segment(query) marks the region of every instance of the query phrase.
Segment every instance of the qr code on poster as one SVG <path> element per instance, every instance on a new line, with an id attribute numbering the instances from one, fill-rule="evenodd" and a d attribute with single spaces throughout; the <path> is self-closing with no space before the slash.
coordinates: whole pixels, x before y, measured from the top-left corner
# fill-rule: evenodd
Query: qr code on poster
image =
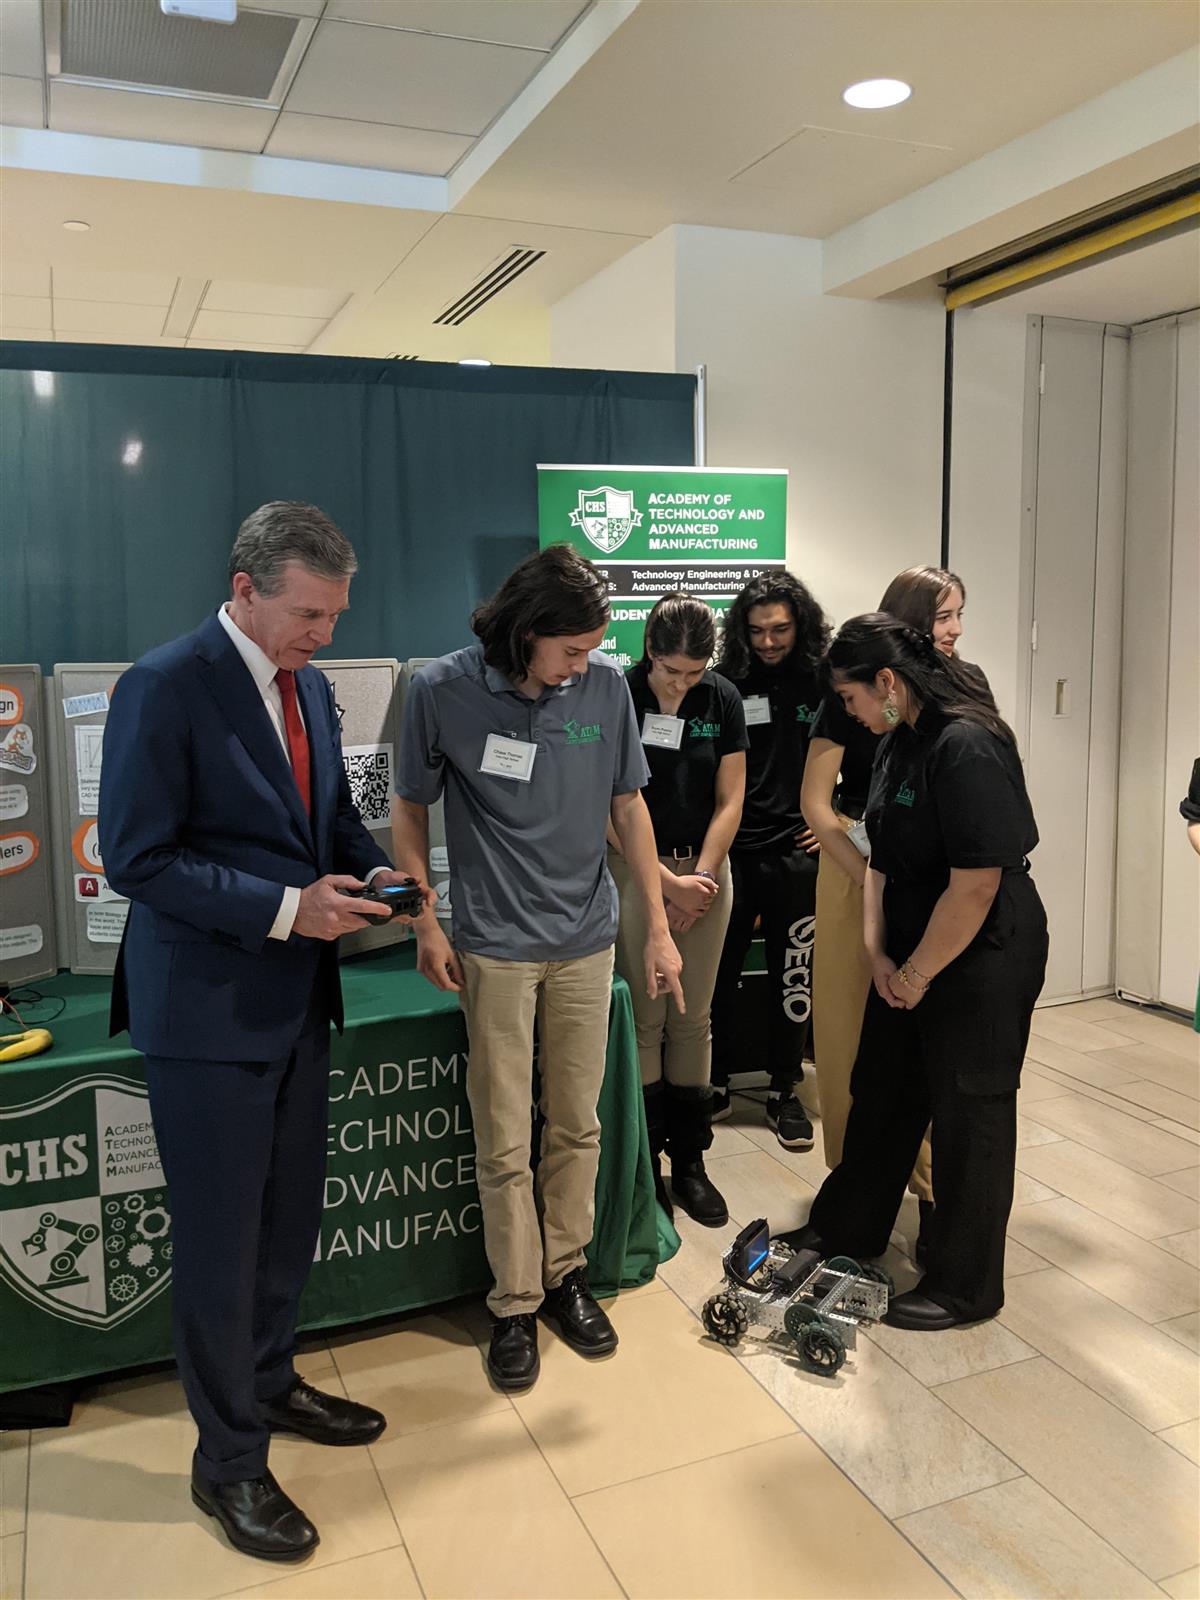
<path id="1" fill-rule="evenodd" d="M 343 748 L 342 755 L 353 801 L 365 826 L 374 829 L 387 828 L 390 818 L 390 803 L 393 784 L 393 746 L 389 744 Z"/>

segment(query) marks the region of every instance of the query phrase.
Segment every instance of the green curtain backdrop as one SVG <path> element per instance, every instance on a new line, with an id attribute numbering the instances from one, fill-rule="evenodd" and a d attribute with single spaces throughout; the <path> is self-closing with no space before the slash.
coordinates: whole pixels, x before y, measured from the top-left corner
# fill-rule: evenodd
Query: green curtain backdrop
<path id="1" fill-rule="evenodd" d="M 0 588 L 0 652 L 6 660 L 40 662 L 134 659 L 153 645 L 188 631 L 227 593 L 225 565 L 236 527 L 246 513 L 267 499 L 301 499 L 322 506 L 353 540 L 361 568 L 333 647 L 339 657 L 435 655 L 469 641 L 468 614 L 518 560 L 537 548 L 537 462 L 689 465 L 693 459 L 694 380 L 691 376 L 450 365 L 105 346 L 0 342 L 0 534 L 5 578 Z"/>

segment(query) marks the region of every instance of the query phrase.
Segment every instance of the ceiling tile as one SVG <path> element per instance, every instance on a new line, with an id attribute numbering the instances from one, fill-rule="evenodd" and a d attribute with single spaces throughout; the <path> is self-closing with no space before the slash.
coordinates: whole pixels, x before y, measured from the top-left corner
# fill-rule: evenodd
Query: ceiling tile
<path id="1" fill-rule="evenodd" d="M 124 305 L 56 298 L 54 302 L 54 325 L 57 333 L 106 334 L 121 339 L 139 340 L 145 338 L 157 338 L 161 333 L 165 310 L 159 306 Z"/>
<path id="2" fill-rule="evenodd" d="M 545 59 L 531 51 L 342 23 L 321 22 L 284 106 L 291 111 L 463 134 L 479 134 L 514 99 Z"/>
<path id="3" fill-rule="evenodd" d="M 41 79 L 5 75 L 0 77 L 0 121 L 10 126 L 43 128 L 44 122 L 43 85 Z M 0 61 L 8 65 L 7 57 L 0 55 Z"/>
<path id="4" fill-rule="evenodd" d="M 326 0 L 249 0 L 248 9 L 314 18 L 321 17 Z"/>
<path id="5" fill-rule="evenodd" d="M 0 266 L 0 295 L 48 297 L 51 293 L 50 270 L 48 266 L 5 261 Z"/>
<path id="6" fill-rule="evenodd" d="M 325 14 L 328 19 L 343 19 L 471 39 L 549 50 L 587 6 L 584 0 L 460 0 L 330 0 Z"/>
<path id="7" fill-rule="evenodd" d="M 44 328 L 52 325 L 51 306 L 49 297 L 6 294 L 0 297 L 0 326 L 17 328 L 22 327 Z"/>
<path id="8" fill-rule="evenodd" d="M 126 345 L 144 347 L 157 347 L 161 342 L 158 337 L 129 333 L 115 333 L 73 330 L 57 332 L 56 342 L 67 344 L 93 344 Z"/>
<path id="9" fill-rule="evenodd" d="M 326 320 L 339 310 L 347 298 L 347 291 L 216 280 L 210 284 L 202 302 L 203 311 L 226 311 Z"/>
<path id="10" fill-rule="evenodd" d="M 0 58 L 7 72 L 20 77 L 40 79 L 45 67 L 41 17 L 41 0 L 0 0 Z"/>
<path id="11" fill-rule="evenodd" d="M 266 315 L 227 311 L 202 310 L 196 316 L 192 332 L 196 338 L 256 342 L 261 339 L 272 343 L 305 346 L 322 330 L 327 319 Z"/>
<path id="12" fill-rule="evenodd" d="M 280 117 L 265 150 L 265 154 L 438 176 L 445 175 L 474 142 L 473 136 L 391 126 L 383 124 L 284 112 Z"/>
<path id="13" fill-rule="evenodd" d="M 197 349 L 232 350 L 261 350 L 269 352 L 292 353 L 304 353 L 306 346 L 278 344 L 252 338 L 241 340 L 217 340 L 189 338 L 186 347 Z"/>
<path id="14" fill-rule="evenodd" d="M 103 88 L 56 81 L 51 82 L 50 126 L 52 130 L 260 153 L 276 114 L 269 108 L 248 107 L 182 97 Z"/>
<path id="15" fill-rule="evenodd" d="M 13 341 L 54 342 L 55 336 L 51 328 L 31 329 L 20 327 L 13 327 L 0 323 L 0 339 Z"/>
<path id="16" fill-rule="evenodd" d="M 53 291 L 56 298 L 73 300 L 167 307 L 171 304 L 177 281 L 173 276 L 132 272 L 128 273 L 55 267 L 53 281 Z"/>

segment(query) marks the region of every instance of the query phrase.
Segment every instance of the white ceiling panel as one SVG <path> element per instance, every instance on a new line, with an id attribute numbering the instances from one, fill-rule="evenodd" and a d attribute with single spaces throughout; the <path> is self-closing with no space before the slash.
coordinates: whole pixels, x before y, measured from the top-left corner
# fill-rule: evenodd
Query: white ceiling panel
<path id="1" fill-rule="evenodd" d="M 139 340 L 145 338 L 156 338 L 161 335 L 165 311 L 159 306 L 126 305 L 55 298 L 54 303 L 54 325 L 57 333 L 106 334 L 118 339 Z"/>
<path id="2" fill-rule="evenodd" d="M 0 77 L 0 119 L 5 125 L 40 128 L 44 126 L 43 84 L 41 79 L 5 75 Z M 7 58 L 0 54 L 0 64 L 8 65 Z"/>
<path id="3" fill-rule="evenodd" d="M 43 264 L 27 264 L 5 260 L 0 265 L 0 295 L 17 296 L 36 296 L 49 297 L 51 290 L 50 268 Z"/>
<path id="4" fill-rule="evenodd" d="M 550 50 L 587 6 L 587 0 L 330 0 L 325 14 L 328 19 L 345 19 L 385 26 Z"/>
<path id="5" fill-rule="evenodd" d="M 327 319 L 266 315 L 229 311 L 202 310 L 196 316 L 192 331 L 196 338 L 253 342 L 265 340 L 271 343 L 305 346 L 321 331 Z"/>
<path id="6" fill-rule="evenodd" d="M 55 297 L 73 300 L 167 307 L 171 304 L 177 281 L 173 276 L 132 272 L 128 273 L 61 267 L 54 270 L 53 290 Z"/>
<path id="7" fill-rule="evenodd" d="M 264 152 L 271 155 L 438 176 L 445 175 L 474 142 L 473 136 L 392 126 L 376 123 L 284 112 L 279 119 Z"/>
<path id="8" fill-rule="evenodd" d="M 210 283 L 202 303 L 203 310 L 254 313 L 275 317 L 286 316 L 325 321 L 339 310 L 347 297 L 344 291 L 307 288 L 284 285 L 256 284 L 219 280 Z"/>
<path id="9" fill-rule="evenodd" d="M 6 72 L 21 77 L 40 78 L 45 66 L 44 58 L 41 15 L 41 0 L 0 0 L 0 59 Z"/>
<path id="10" fill-rule="evenodd" d="M 51 130 L 259 153 L 275 118 L 274 110 L 170 96 L 51 81 L 50 125 Z"/>
<path id="11" fill-rule="evenodd" d="M 255 11 L 276 13 L 313 18 L 321 17 L 326 0 L 240 0 L 239 11 Z"/>
<path id="12" fill-rule="evenodd" d="M 275 344 L 268 341 L 250 338 L 243 340 L 217 340 L 191 338 L 187 339 L 187 348 L 222 350 L 261 350 L 269 352 L 294 353 L 304 353 L 306 346 L 298 345 Z"/>
<path id="13" fill-rule="evenodd" d="M 44 328 L 52 325 L 51 304 L 49 297 L 6 294 L 0 297 L 0 325 L 6 327 L 21 327 Z"/>
<path id="14" fill-rule="evenodd" d="M 527 50 L 448 39 L 432 35 L 368 28 L 346 23 L 321 22 L 286 102 L 286 110 L 464 134 L 479 134 L 514 99 L 545 59 Z"/>
<path id="15" fill-rule="evenodd" d="M 13 327 L 0 323 L 0 338 L 7 340 L 37 342 L 54 342 L 55 336 L 51 328 L 31 329 L 20 327 Z"/>

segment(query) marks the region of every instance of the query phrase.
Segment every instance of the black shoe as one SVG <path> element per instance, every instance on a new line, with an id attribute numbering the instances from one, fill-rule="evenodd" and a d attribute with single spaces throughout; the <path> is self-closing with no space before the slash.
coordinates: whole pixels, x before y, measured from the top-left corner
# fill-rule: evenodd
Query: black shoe
<path id="1" fill-rule="evenodd" d="M 982 1320 L 962 1318 L 916 1290 L 911 1290 L 892 1299 L 887 1312 L 883 1320 L 890 1326 L 915 1331 L 938 1331 L 962 1325 L 967 1321 Z"/>
<path id="2" fill-rule="evenodd" d="M 271 1561 L 298 1561 L 309 1555 L 320 1542 L 316 1528 L 280 1487 L 269 1471 L 256 1478 L 224 1484 L 206 1482 L 193 1468 L 190 1493 L 195 1504 L 219 1522 L 231 1544 L 242 1553 Z"/>
<path id="3" fill-rule="evenodd" d="M 540 1358 L 538 1353 L 536 1316 L 533 1312 L 495 1318 L 487 1358 L 488 1373 L 496 1387 L 505 1391 L 519 1391 L 529 1389 L 537 1380 L 540 1370 Z"/>
<path id="4" fill-rule="evenodd" d="M 316 1389 L 298 1379 L 292 1388 L 274 1400 L 263 1404 L 265 1420 L 272 1431 L 296 1434 L 322 1445 L 345 1446 L 368 1444 L 380 1436 L 386 1427 L 386 1418 L 377 1410 Z"/>
<path id="5" fill-rule="evenodd" d="M 914 1260 L 917 1266 L 923 1269 L 927 1266 L 929 1247 L 933 1224 L 934 1202 L 921 1199 L 918 1201 L 919 1219 L 919 1229 L 914 1248 Z"/>
<path id="6" fill-rule="evenodd" d="M 715 1228 L 724 1226 L 729 1220 L 726 1202 L 707 1175 L 702 1159 L 686 1163 L 673 1163 L 671 1170 L 671 1189 L 682 1208 L 691 1218 L 702 1225 Z"/>
<path id="7" fill-rule="evenodd" d="M 793 1093 L 786 1095 L 769 1095 L 766 1105 L 766 1118 L 768 1125 L 775 1130 L 780 1143 L 785 1149 L 797 1151 L 811 1149 L 814 1144 L 814 1131 L 805 1109 Z"/>
<path id="8" fill-rule="evenodd" d="M 727 1086 L 713 1086 L 709 1122 L 715 1122 L 727 1120 L 732 1115 L 731 1093 Z"/>
<path id="9" fill-rule="evenodd" d="M 543 1311 L 557 1321 L 560 1332 L 565 1341 L 581 1354 L 592 1358 L 610 1355 L 617 1347 L 618 1337 L 609 1319 L 591 1294 L 585 1270 L 578 1268 L 566 1275 L 561 1284 L 546 1291 Z"/>
<path id="10" fill-rule="evenodd" d="M 795 1252 L 811 1250 L 823 1256 L 827 1254 L 821 1239 L 812 1223 L 806 1223 L 796 1229 L 781 1233 L 772 1236 L 773 1240 L 777 1240 Z"/>

